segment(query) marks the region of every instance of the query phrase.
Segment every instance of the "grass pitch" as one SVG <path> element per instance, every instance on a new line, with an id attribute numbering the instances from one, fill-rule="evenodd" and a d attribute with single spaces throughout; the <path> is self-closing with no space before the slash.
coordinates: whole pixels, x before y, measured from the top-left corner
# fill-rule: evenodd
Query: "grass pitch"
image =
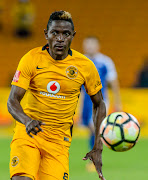
<path id="1" fill-rule="evenodd" d="M 105 147 L 104 146 L 103 157 L 103 172 L 106 179 L 107 180 L 139 180 L 139 179 L 143 180 L 147 180 L 148 178 L 148 154 L 147 156 L 148 150 L 148 139 L 140 139 L 136 146 L 132 149 L 130 151 L 124 152 L 115 152 L 110 150 Z M 94 180 L 99 179 L 97 173 L 95 172 L 87 172 L 85 167 L 87 162 L 88 161 L 83 161 L 82 158 L 84 157 L 88 150 L 88 140 L 86 139 L 81 139 L 73 138 L 72 144 L 70 150 L 70 180 Z M 0 139 L 0 180 L 9 180 L 9 159 L 10 145 L 11 139 L 6 139 L 2 138 L 4 139 Z"/>

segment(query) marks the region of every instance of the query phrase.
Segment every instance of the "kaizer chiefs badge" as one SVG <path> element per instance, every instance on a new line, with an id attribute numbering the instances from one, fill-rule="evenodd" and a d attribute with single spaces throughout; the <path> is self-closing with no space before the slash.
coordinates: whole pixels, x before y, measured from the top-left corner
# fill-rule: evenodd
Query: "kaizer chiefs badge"
<path id="1" fill-rule="evenodd" d="M 78 69 L 74 66 L 71 66 L 67 67 L 66 71 L 67 77 L 71 79 L 75 79 L 77 77 L 78 73 Z"/>
<path id="2" fill-rule="evenodd" d="M 19 163 L 19 159 L 16 155 L 14 158 L 13 156 L 11 163 L 12 167 L 14 167 Z"/>

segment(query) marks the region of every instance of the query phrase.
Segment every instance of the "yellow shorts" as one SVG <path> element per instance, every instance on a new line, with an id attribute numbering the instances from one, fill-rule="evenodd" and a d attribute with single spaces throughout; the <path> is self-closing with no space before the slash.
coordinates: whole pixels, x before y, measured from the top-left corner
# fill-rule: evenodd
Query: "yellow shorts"
<path id="1" fill-rule="evenodd" d="M 66 145 L 57 144 L 54 142 L 47 141 L 39 136 L 34 136 L 34 138 L 29 137 L 26 132 L 23 136 L 18 136 L 18 137 L 15 135 L 11 143 L 10 164 L 10 178 L 11 178 L 16 175 L 29 177 L 34 180 L 68 180 L 69 178 L 69 147 L 64 146 Z M 25 131 L 25 127 L 24 130 Z"/>

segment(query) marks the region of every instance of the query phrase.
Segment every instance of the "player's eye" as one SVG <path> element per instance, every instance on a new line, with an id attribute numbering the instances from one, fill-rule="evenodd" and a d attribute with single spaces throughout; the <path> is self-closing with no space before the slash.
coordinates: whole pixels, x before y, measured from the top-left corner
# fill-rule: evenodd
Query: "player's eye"
<path id="1" fill-rule="evenodd" d="M 58 34 L 56 33 L 58 32 L 54 31 L 52 33 L 54 36 Z"/>
<path id="2" fill-rule="evenodd" d="M 64 33 L 67 37 L 71 34 L 69 32 L 66 32 Z"/>

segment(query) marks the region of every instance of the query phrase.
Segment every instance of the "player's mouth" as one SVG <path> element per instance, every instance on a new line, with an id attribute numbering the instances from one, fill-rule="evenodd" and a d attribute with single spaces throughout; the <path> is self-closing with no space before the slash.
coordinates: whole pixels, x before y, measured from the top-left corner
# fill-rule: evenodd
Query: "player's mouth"
<path id="1" fill-rule="evenodd" d="M 64 50 L 65 48 L 65 46 L 63 45 L 55 45 L 55 48 L 60 51 Z"/>

